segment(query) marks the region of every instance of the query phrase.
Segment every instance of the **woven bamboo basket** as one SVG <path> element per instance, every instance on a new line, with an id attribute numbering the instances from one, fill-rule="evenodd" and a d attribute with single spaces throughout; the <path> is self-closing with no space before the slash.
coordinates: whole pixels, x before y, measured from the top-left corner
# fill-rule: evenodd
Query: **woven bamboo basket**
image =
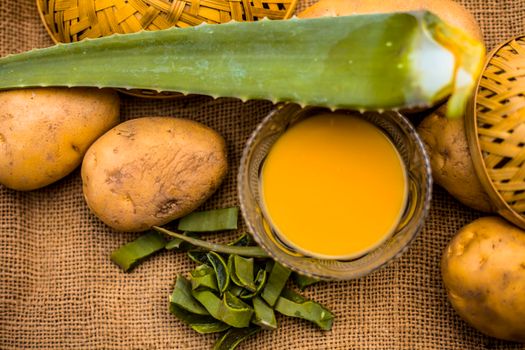
<path id="1" fill-rule="evenodd" d="M 81 40 L 87 38 L 95 38 L 110 35 L 114 33 L 131 33 L 143 30 L 159 30 L 171 27 L 187 27 L 205 23 L 219 24 L 231 21 L 255 21 L 263 18 L 276 19 L 287 19 L 293 15 L 298 0 L 37 0 L 37 6 L 42 20 L 48 32 L 55 43 L 63 42 L 67 43 Z M 171 93 L 159 93 L 146 90 L 125 90 L 129 94 L 142 97 L 174 97 L 183 95 Z"/>
<path id="2" fill-rule="evenodd" d="M 490 53 L 482 75 L 478 82 L 477 90 L 468 109 L 466 124 L 467 135 L 471 154 L 476 171 L 485 190 L 489 196 L 499 214 L 515 224 L 525 229 L 525 35 L 512 39 L 502 44 Z"/>

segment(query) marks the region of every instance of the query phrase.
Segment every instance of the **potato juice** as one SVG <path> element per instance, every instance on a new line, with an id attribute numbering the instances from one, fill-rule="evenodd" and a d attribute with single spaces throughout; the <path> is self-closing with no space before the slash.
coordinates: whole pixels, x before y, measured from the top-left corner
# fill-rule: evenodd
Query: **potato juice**
<path id="1" fill-rule="evenodd" d="M 384 242 L 392 233 L 397 226 L 405 209 L 407 198 L 407 176 L 403 161 L 395 147 L 382 131 L 370 123 L 357 117 L 340 113 L 324 113 L 302 120 L 285 132 L 272 147 L 262 167 L 260 186 L 264 211 L 277 235 L 287 244 L 303 254 L 326 259 L 347 259 L 361 256 Z"/>

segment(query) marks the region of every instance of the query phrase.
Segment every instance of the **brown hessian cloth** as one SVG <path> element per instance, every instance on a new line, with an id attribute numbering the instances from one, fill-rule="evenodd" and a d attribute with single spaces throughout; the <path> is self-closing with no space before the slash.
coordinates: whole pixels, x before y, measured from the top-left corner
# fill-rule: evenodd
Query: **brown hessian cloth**
<path id="1" fill-rule="evenodd" d="M 116 248 L 139 235 L 114 232 L 91 214 L 83 198 L 80 174 L 77 170 L 65 178 L 41 190 L 18 192 L 0 186 L 0 349 L 196 349 L 209 349 L 213 344 L 217 335 L 199 335 L 167 312 L 168 300 L 176 274 L 189 272 L 194 266 L 185 254 L 166 251 L 148 260 L 127 275 L 109 260 L 109 254 Z M 241 345 L 244 350 L 276 349 L 371 349 L 375 350 L 416 349 L 525 349 L 525 345 L 506 342 L 484 336 L 459 318 L 447 300 L 440 276 L 439 265 L 443 249 L 458 229 L 481 214 L 462 205 L 440 188 L 435 186 L 430 214 L 422 231 L 406 253 L 383 269 L 359 280 L 322 283 L 305 291 L 306 295 L 327 306 L 336 316 L 333 331 L 323 332 L 306 322 L 286 317 L 278 317 L 279 330 L 261 332 Z M 224 183 L 202 208 L 216 208 L 237 204 L 236 174 L 243 146 L 256 125 L 272 108 L 272 103 L 264 101 L 241 102 L 235 99 L 192 96 L 168 100 L 143 99 L 122 95 L 121 120 L 145 116 L 168 116 L 190 118 L 212 127 L 224 136 L 227 142 L 231 169 Z M 0 56 L 53 45 L 39 17 L 35 0 L 0 0 Z M 460 0 L 480 22 L 488 49 L 513 36 L 525 33 L 525 0 Z M 316 1 L 299 2 L 298 11 Z"/>

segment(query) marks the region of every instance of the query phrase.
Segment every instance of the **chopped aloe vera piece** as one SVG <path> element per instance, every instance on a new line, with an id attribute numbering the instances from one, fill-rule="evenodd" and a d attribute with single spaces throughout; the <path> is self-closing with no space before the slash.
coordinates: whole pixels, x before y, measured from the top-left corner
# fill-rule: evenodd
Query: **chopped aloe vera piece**
<path id="1" fill-rule="evenodd" d="M 309 286 L 310 286 L 318 283 L 322 281 L 318 279 L 317 278 L 304 275 L 295 272 L 292 274 L 292 278 L 295 283 L 299 288 L 301 290 L 303 290 Z"/>
<path id="2" fill-rule="evenodd" d="M 231 22 L 220 25 L 204 25 L 112 36 L 60 45 L 0 58 L 0 89 L 34 86 L 85 86 L 146 89 L 218 96 L 295 102 L 301 105 L 314 105 L 335 108 L 378 110 L 432 105 L 452 94 L 449 114 L 456 117 L 463 114 L 467 100 L 474 90 L 484 59 L 485 52 L 483 44 L 447 24 L 428 11 L 390 13 L 288 20 L 284 21 Z"/>
<path id="3" fill-rule="evenodd" d="M 207 256 L 207 252 L 203 251 L 188 251 L 187 254 L 189 258 L 193 261 L 198 264 L 207 264 L 209 261 Z"/>
<path id="4" fill-rule="evenodd" d="M 226 291 L 229 285 L 230 277 L 228 268 L 226 263 L 222 257 L 218 254 L 214 252 L 208 252 L 207 257 L 214 269 L 217 280 L 218 289 L 221 295 Z"/>
<path id="5" fill-rule="evenodd" d="M 190 327 L 197 332 L 201 334 L 205 334 L 216 333 L 222 332 L 231 328 L 231 326 L 219 321 L 215 321 L 217 322 L 203 323 L 198 323 L 190 324 Z"/>
<path id="6" fill-rule="evenodd" d="M 178 275 L 176 279 L 176 283 L 173 291 L 169 299 L 170 303 L 174 304 L 178 307 L 183 309 L 191 313 L 201 315 L 209 315 L 205 308 L 192 296 L 191 291 L 191 287 L 190 282 L 180 275 Z"/>
<path id="7" fill-rule="evenodd" d="M 280 313 L 285 315 L 304 319 L 314 323 L 323 330 L 330 330 L 332 326 L 334 316 L 330 311 L 318 303 L 307 299 L 289 289 L 284 289 L 276 303 L 274 309 Z"/>
<path id="8" fill-rule="evenodd" d="M 166 242 L 164 237 L 156 232 L 148 232 L 148 233 L 139 237 L 133 241 L 122 246 L 111 253 L 110 259 L 119 266 L 126 272 L 130 271 L 144 259 L 165 248 Z"/>
<path id="9" fill-rule="evenodd" d="M 170 303 L 169 309 L 171 313 L 177 317 L 178 319 L 187 324 L 193 329 L 199 333 L 204 334 L 220 332 L 227 330 L 230 326 L 210 316 L 194 314 L 187 311 L 188 310 L 183 309 L 172 303 Z"/>
<path id="10" fill-rule="evenodd" d="M 261 294 L 261 296 L 269 305 L 273 307 L 278 299 L 292 271 L 277 262 L 275 262 L 269 275 L 267 284 Z"/>
<path id="11" fill-rule="evenodd" d="M 244 328 L 232 328 L 229 330 L 222 336 L 218 339 L 214 345 L 213 350 L 234 350 L 241 342 L 261 330 L 259 329 L 261 328 L 254 326 L 250 327 Z"/>
<path id="12" fill-rule="evenodd" d="M 257 246 L 249 247 L 245 247 L 224 245 L 212 243 L 197 239 L 189 237 L 183 235 L 157 226 L 153 226 L 153 229 L 161 233 L 174 237 L 181 239 L 197 247 L 205 249 L 209 251 L 214 251 L 218 253 L 227 254 L 238 254 L 236 255 L 251 257 L 268 258 L 269 256 L 263 249 Z"/>
<path id="13" fill-rule="evenodd" d="M 198 266 L 195 270 L 191 271 L 191 285 L 193 290 L 205 288 L 213 290 L 218 292 L 217 278 L 215 274 L 215 270 L 210 266 L 206 264 Z"/>
<path id="14" fill-rule="evenodd" d="M 277 322 L 275 316 L 274 310 L 268 305 L 266 303 L 262 298 L 256 296 L 252 299 L 254 311 L 254 315 L 251 322 L 265 329 L 277 329 Z"/>
<path id="15" fill-rule="evenodd" d="M 227 291 L 224 294 L 222 299 L 209 290 L 194 290 L 192 293 L 195 298 L 200 302 L 213 317 L 227 324 L 237 328 L 247 327 L 249 324 L 253 314 L 253 308 L 236 297 Z"/>
<path id="16" fill-rule="evenodd" d="M 262 269 L 259 269 L 255 280 L 256 289 L 252 292 L 247 289 L 243 289 L 245 291 L 238 296 L 242 299 L 251 299 L 255 296 L 259 294 L 265 286 L 267 278 L 267 274 L 266 270 Z"/>
<path id="17" fill-rule="evenodd" d="M 230 208 L 226 208 L 197 212 L 193 212 L 186 216 L 179 219 L 178 228 L 179 230 L 193 232 L 208 232 L 228 230 L 233 230 L 237 229 L 238 207 L 232 207 Z"/>
<path id="18" fill-rule="evenodd" d="M 235 269 L 233 260 L 234 255 L 232 254 L 233 255 L 229 255 L 227 263 L 228 268 L 231 280 L 233 283 L 234 284 L 240 287 L 244 290 L 242 283 L 238 278 L 236 272 L 235 274 Z"/>
<path id="19" fill-rule="evenodd" d="M 239 297 L 245 290 L 244 288 L 240 287 L 234 283 L 230 283 L 229 286 L 228 291 L 233 295 Z"/>
<path id="20" fill-rule="evenodd" d="M 233 282 L 241 287 L 248 289 L 250 291 L 254 292 L 257 288 L 254 281 L 254 262 L 253 258 L 244 258 L 240 256 L 232 254 L 228 260 L 228 267 L 230 271 L 230 275 Z"/>

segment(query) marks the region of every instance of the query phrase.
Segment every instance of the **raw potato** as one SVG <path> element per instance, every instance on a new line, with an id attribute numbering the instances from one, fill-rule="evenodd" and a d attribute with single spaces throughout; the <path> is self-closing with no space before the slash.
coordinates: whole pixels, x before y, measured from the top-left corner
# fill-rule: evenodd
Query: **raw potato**
<path id="1" fill-rule="evenodd" d="M 433 178 L 435 182 L 444 188 L 453 196 L 461 202 L 466 205 L 477 210 L 485 212 L 493 212 L 492 204 L 488 196 L 484 190 L 476 174 L 470 153 L 465 132 L 463 119 L 449 119 L 444 115 L 445 107 L 442 107 L 434 113 L 424 119 L 417 128 L 422 140 L 429 155 Z"/>
<path id="2" fill-rule="evenodd" d="M 458 314 L 480 331 L 488 335 L 501 339 L 521 342 L 525 341 L 525 232 L 515 227 L 501 218 L 497 217 L 486 217 L 477 220 L 462 228 L 449 244 L 444 253 L 442 260 L 442 275 L 449 299 Z"/>
<path id="3" fill-rule="evenodd" d="M 321 0 L 298 14 L 298 17 L 309 18 L 327 16 L 340 16 L 357 14 L 420 10 L 427 10 L 435 14 L 445 21 L 454 26 L 461 28 L 478 40 L 482 41 L 482 33 L 475 19 L 468 10 L 456 2 L 451 0 Z"/>
<path id="4" fill-rule="evenodd" d="M 84 196 L 90 209 L 107 225 L 119 231 L 144 231 L 155 225 L 162 225 L 191 212 L 204 202 L 219 186 L 227 171 L 227 153 L 224 139 L 212 129 L 194 121 L 183 119 L 164 117 L 145 117 L 127 121 L 113 128 L 94 143 L 87 152 L 82 165 L 82 175 Z"/>
<path id="5" fill-rule="evenodd" d="M 119 98 L 116 92 L 108 90 L 81 88 L 70 89 L 66 88 L 35 88 L 0 92 L 0 183 L 14 190 L 34 190 L 48 185 L 66 176 L 81 164 L 83 156 L 90 145 L 102 134 L 118 123 L 119 115 Z"/>

